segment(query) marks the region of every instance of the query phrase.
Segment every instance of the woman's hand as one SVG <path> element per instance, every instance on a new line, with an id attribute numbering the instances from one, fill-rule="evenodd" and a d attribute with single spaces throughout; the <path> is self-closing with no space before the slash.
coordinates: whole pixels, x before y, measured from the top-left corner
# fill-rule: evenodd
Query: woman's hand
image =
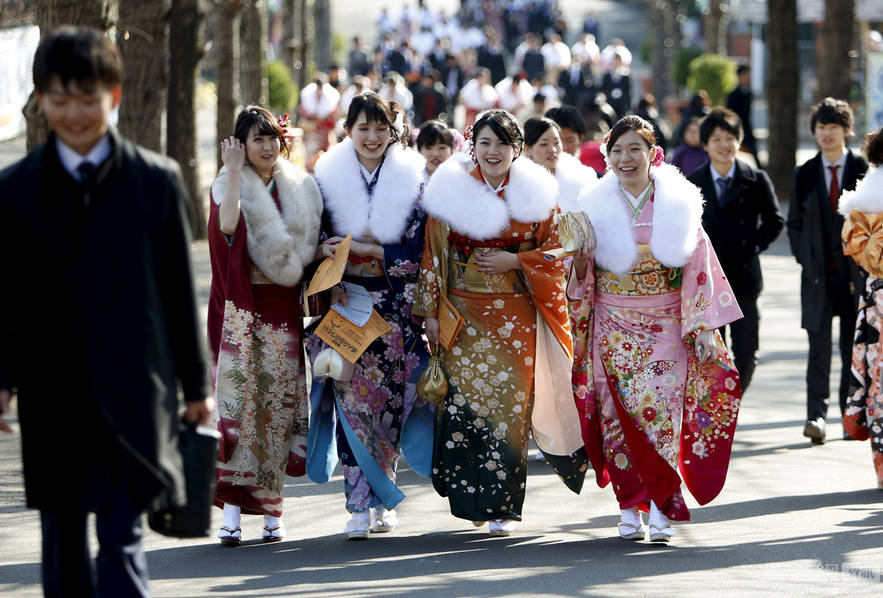
<path id="1" fill-rule="evenodd" d="M 475 262 L 478 266 L 481 272 L 488 274 L 498 274 L 514 270 L 521 270 L 521 263 L 516 254 L 496 249 L 493 249 L 481 254 L 476 254 Z"/>
<path id="2" fill-rule="evenodd" d="M 439 341 L 439 321 L 435 318 L 425 318 L 424 323 L 426 336 L 430 343 L 437 344 Z"/>
<path id="3" fill-rule="evenodd" d="M 695 340 L 695 349 L 700 365 L 704 365 L 713 361 L 717 358 L 714 337 L 714 330 L 703 330 L 698 333 Z"/>
<path id="4" fill-rule="evenodd" d="M 236 138 L 231 136 L 221 142 L 221 158 L 228 171 L 241 171 L 245 161 L 245 146 Z"/>
<path id="5" fill-rule="evenodd" d="M 348 296 L 345 289 L 342 285 L 338 284 L 330 289 L 330 304 L 333 305 L 337 303 L 341 303 L 345 306 L 348 306 Z"/>
<path id="6" fill-rule="evenodd" d="M 384 251 L 381 245 L 365 243 L 353 240 L 350 249 L 350 253 L 356 256 L 368 257 L 372 257 L 382 261 L 384 257 Z"/>

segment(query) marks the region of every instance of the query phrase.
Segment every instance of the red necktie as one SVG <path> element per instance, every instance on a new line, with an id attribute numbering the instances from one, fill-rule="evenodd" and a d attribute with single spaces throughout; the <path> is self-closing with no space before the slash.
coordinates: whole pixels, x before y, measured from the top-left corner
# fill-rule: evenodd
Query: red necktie
<path id="1" fill-rule="evenodd" d="M 837 176 L 837 170 L 839 169 L 839 165 L 835 165 L 833 166 L 828 166 L 832 176 L 831 183 L 829 189 L 829 198 L 832 210 L 835 214 L 837 213 L 839 196 L 840 194 Z"/>

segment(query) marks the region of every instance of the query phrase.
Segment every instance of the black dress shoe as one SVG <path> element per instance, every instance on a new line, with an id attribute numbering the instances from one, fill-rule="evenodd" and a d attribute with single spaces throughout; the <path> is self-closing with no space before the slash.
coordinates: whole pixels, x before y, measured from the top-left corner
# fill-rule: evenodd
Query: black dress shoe
<path id="1" fill-rule="evenodd" d="M 813 444 L 817 444 L 819 445 L 824 444 L 826 435 L 825 428 L 825 420 L 822 418 L 817 418 L 812 420 L 808 420 L 805 425 L 803 432 L 803 436 L 810 438 Z"/>

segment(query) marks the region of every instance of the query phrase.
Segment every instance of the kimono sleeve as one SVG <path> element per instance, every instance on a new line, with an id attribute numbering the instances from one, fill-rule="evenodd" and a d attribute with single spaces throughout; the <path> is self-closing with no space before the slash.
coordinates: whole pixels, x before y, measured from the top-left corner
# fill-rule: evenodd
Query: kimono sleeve
<path id="1" fill-rule="evenodd" d="M 700 227 L 697 232 L 699 239 L 696 248 L 688 261 L 683 267 L 681 293 L 682 316 L 681 335 L 684 339 L 700 330 L 713 330 L 735 321 L 743 317 L 732 289 L 722 269 L 705 231 Z"/>
<path id="2" fill-rule="evenodd" d="M 562 262 L 545 252 L 560 248 L 557 226 L 554 213 L 540 223 L 536 230 L 537 240 L 537 248 L 529 251 L 518 252 L 517 256 L 537 309 L 568 353 L 572 355 L 572 340 L 570 336 L 565 288 L 564 266 Z"/>
<path id="3" fill-rule="evenodd" d="M 441 294 L 445 292 L 447 256 L 447 226 L 430 215 L 425 222 L 425 242 L 423 247 L 416 295 L 412 313 L 417 316 L 432 318 L 437 318 L 439 299 Z"/>
<path id="4" fill-rule="evenodd" d="M 425 226 L 426 216 L 420 208 L 415 206 L 407 222 L 405 230 L 400 243 L 382 245 L 384 252 L 384 269 L 391 287 L 399 293 L 406 283 L 412 283 L 416 281 L 420 267 L 421 256 L 424 244 Z"/>

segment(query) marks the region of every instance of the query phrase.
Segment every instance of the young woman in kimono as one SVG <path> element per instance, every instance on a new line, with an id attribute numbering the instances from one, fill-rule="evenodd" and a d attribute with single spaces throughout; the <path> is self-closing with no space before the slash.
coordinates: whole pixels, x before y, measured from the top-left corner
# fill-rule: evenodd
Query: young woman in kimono
<path id="1" fill-rule="evenodd" d="M 285 129 L 266 109 L 251 105 L 238 114 L 233 137 L 221 142 L 223 165 L 212 186 L 208 229 L 212 276 L 208 316 L 208 337 L 215 360 L 215 388 L 219 431 L 222 435 L 217 473 L 216 503 L 224 510 L 224 522 L 218 535 L 223 543 L 238 544 L 241 538 L 240 513 L 264 515 L 263 540 L 281 540 L 285 534 L 281 519 L 285 475 L 304 475 L 308 413 L 299 286 L 305 265 L 313 261 L 317 247 L 322 204 L 317 185 L 311 177 L 285 159 L 288 149 Z"/>
<path id="2" fill-rule="evenodd" d="M 414 411 L 416 396 L 415 382 L 429 356 L 422 335 L 422 321 L 411 314 L 424 237 L 425 217 L 419 203 L 425 161 L 419 154 L 403 147 L 408 135 L 404 112 L 396 102 L 385 102 L 374 92 L 363 92 L 352 99 L 344 125 L 348 138 L 330 149 L 316 163 L 315 174 L 324 202 L 321 250 L 329 257 L 345 235 L 352 234 L 353 239 L 343 281 L 361 284 L 370 294 L 376 311 L 390 324 L 392 330 L 376 339 L 358 359 L 350 382 L 314 380 L 314 387 L 324 393 L 313 402 L 316 422 L 333 410 L 337 415 L 337 452 L 343 467 L 347 511 L 352 514 L 344 532 L 352 539 L 365 539 L 369 532 L 392 532 L 398 523 L 394 505 L 404 497 L 394 485 L 404 423 Z M 307 342 L 313 360 L 325 344 L 313 335 Z M 427 434 L 426 447 L 432 440 Z"/>
<path id="3" fill-rule="evenodd" d="M 649 512 L 650 541 L 667 542 L 673 534 L 669 521 L 690 519 L 681 491 L 681 479 L 701 505 L 717 496 L 725 480 L 741 395 L 738 374 L 716 328 L 741 318 L 741 313 L 701 224 L 702 195 L 677 169 L 664 163 L 650 123 L 634 115 L 619 120 L 601 147 L 607 151 L 608 171 L 597 186 L 580 196 L 597 237 L 595 250 L 575 255 L 568 288 L 575 342 L 574 393 L 580 409 L 586 448 L 601 488 L 611 482 L 621 510 L 620 537 L 630 540 L 645 539 L 642 511 Z"/>
<path id="4" fill-rule="evenodd" d="M 584 165 L 574 156 L 564 151 L 558 123 L 549 118 L 529 118 L 524 124 L 525 155 L 535 162 L 543 166 L 553 174 L 558 182 L 557 204 L 561 212 L 573 212 L 581 209 L 578 199 L 581 192 L 597 184 L 597 176 L 594 170 Z"/>
<path id="5" fill-rule="evenodd" d="M 871 447 L 878 488 L 883 489 L 883 392 L 881 388 L 881 373 L 883 369 L 883 349 L 880 344 L 883 327 L 883 264 L 881 260 L 883 241 L 883 141 L 883 127 L 867 135 L 864 151 L 872 169 L 857 185 L 854 191 L 844 192 L 839 205 L 839 211 L 846 219 L 842 233 L 844 254 L 851 256 L 868 274 L 866 286 L 860 298 L 852 360 L 850 392 L 844 417 L 844 429 L 855 440 L 871 439 Z"/>
<path id="6" fill-rule="evenodd" d="M 571 488 L 579 492 L 586 467 L 577 413 L 568 379 L 572 362 L 572 344 L 568 325 L 562 264 L 543 252 L 560 247 L 555 224 L 557 183 L 547 170 L 527 159 L 518 159 L 523 143 L 523 133 L 512 115 L 498 108 L 479 114 L 470 139 L 474 160 L 457 155 L 440 165 L 425 189 L 423 205 L 428 214 L 426 240 L 414 313 L 425 316 L 427 337 L 432 343 L 438 342 L 440 298 L 444 295 L 465 320 L 450 350 L 443 357 L 450 390 L 443 405 L 438 405 L 432 477 L 437 493 L 448 497 L 452 514 L 480 526 L 489 521 L 490 535 L 509 535 L 520 521 L 526 481 L 528 442 L 532 424 L 535 440 Z"/>

